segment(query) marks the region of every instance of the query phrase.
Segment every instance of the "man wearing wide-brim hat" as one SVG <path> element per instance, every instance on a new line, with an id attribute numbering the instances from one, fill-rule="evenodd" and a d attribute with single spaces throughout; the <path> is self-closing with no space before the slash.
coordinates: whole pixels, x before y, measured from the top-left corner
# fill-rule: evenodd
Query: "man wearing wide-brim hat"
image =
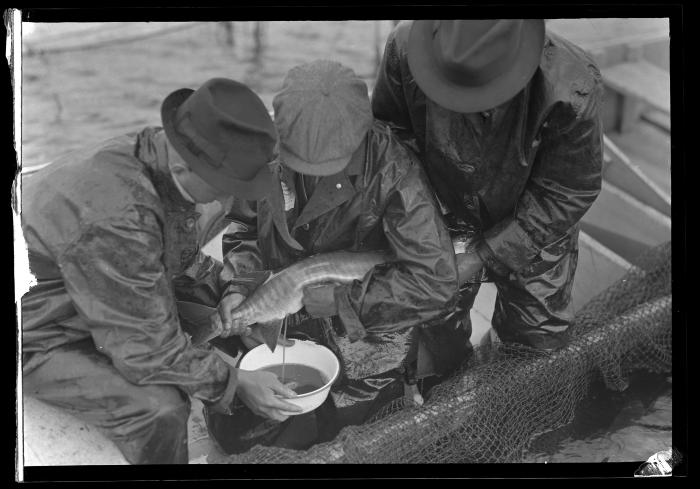
<path id="1" fill-rule="evenodd" d="M 467 235 L 469 244 L 466 253 L 457 255 L 461 274 L 474 275 L 474 284 L 463 288 L 461 306 L 468 312 L 483 278 L 495 282 L 498 292 L 492 324 L 500 339 L 544 349 L 559 348 L 566 340 L 566 332 L 572 318 L 571 290 L 577 262 L 578 222 L 597 197 L 601 187 L 602 127 L 599 115 L 602 87 L 599 71 L 584 51 L 547 31 L 543 19 L 510 20 L 436 20 L 404 21 L 398 25 L 388 38 L 372 99 L 374 116 L 393 124 L 406 140 L 415 144 L 427 173 L 455 233 Z"/>
<path id="2" fill-rule="evenodd" d="M 383 406 L 403 394 L 413 399 L 417 379 L 425 379 L 423 386 L 453 371 L 468 355 L 468 336 L 446 317 L 455 311 L 458 295 L 458 276 L 450 237 L 421 165 L 411 150 L 400 143 L 388 126 L 372 117 L 367 85 L 350 69 L 338 63 L 322 60 L 295 67 L 286 76 L 282 90 L 274 97 L 275 124 L 279 134 L 279 174 L 278 197 L 235 207 L 227 217 L 232 223 L 222 243 L 226 262 L 243 278 L 248 272 L 278 270 L 313 254 L 342 250 L 354 251 L 387 250 L 390 261 L 374 267 L 364 278 L 345 285 L 329 284 L 305 289 L 302 313 L 292 317 L 287 326 L 289 336 L 310 338 L 332 349 L 342 362 L 341 376 L 333 386 L 326 403 L 312 413 L 294 417 L 275 427 L 242 407 L 236 415 L 229 417 L 207 412 L 208 430 L 226 452 L 239 453 L 256 444 L 302 449 L 321 439 L 331 439 L 343 425 L 361 423 Z M 246 296 L 254 288 L 241 279 L 239 292 Z M 249 338 L 241 337 L 248 347 L 254 347 Z"/>
<path id="3" fill-rule="evenodd" d="M 229 296 L 222 297 L 225 286 L 221 264 L 201 253 L 195 204 L 219 201 L 228 205 L 232 197 L 263 198 L 272 187 L 273 175 L 268 164 L 273 160 L 277 136 L 273 123 L 260 98 L 242 83 L 216 77 L 195 90 L 183 89 L 171 93 L 162 104 L 163 129 L 155 127 L 104 142 L 99 148 L 69 154 L 22 182 L 22 225 L 29 254 L 30 270 L 38 282 L 22 299 L 22 349 L 24 394 L 50 403 L 97 427 L 119 447 L 128 462 L 136 464 L 188 463 L 187 430 L 191 395 L 218 412 L 229 413 L 234 394 L 255 412 L 280 421 L 279 410 L 299 409 L 279 397 L 295 395 L 270 373 L 241 371 L 228 365 L 211 348 L 195 348 L 181 327 L 176 301 L 188 301 L 220 308 L 225 336 L 239 333 L 230 322 Z"/>

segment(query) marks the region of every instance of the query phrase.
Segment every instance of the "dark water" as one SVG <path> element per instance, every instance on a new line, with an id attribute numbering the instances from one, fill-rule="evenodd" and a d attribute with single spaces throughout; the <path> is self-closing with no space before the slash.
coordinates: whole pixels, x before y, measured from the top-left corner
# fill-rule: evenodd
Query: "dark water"
<path id="1" fill-rule="evenodd" d="M 316 390 L 324 386 L 326 381 L 320 371 L 307 365 L 292 363 L 271 365 L 260 370 L 274 373 L 279 379 L 282 384 L 293 384 L 288 386 L 299 395 L 308 393 Z"/>
<path id="2" fill-rule="evenodd" d="M 257 37 L 255 23 L 234 22 L 233 45 L 227 42 L 227 32 L 221 23 L 205 23 L 159 37 L 83 51 L 23 57 L 22 88 L 22 164 L 27 167 L 46 163 L 74 149 L 151 125 L 160 125 L 159 109 L 162 99 L 171 91 L 184 87 L 195 88 L 211 77 L 224 76 L 244 82 L 258 93 L 268 109 L 289 68 L 319 58 L 330 58 L 348 65 L 373 88 L 379 51 L 392 22 L 350 21 L 306 22 L 262 22 Z M 671 377 L 637 375 L 626 392 L 614 393 L 594 385 L 573 426 L 541 437 L 528 454 L 527 460 L 533 462 L 590 462 L 641 461 L 658 451 L 671 447 Z"/>
<path id="3" fill-rule="evenodd" d="M 639 372 L 630 376 L 628 388 L 623 392 L 607 390 L 601 381 L 593 384 L 586 399 L 579 407 L 572 424 L 559 430 L 545 434 L 535 440 L 525 458 L 527 462 L 551 463 L 562 462 L 618 462 L 645 461 L 655 453 L 672 447 L 672 376 Z"/>

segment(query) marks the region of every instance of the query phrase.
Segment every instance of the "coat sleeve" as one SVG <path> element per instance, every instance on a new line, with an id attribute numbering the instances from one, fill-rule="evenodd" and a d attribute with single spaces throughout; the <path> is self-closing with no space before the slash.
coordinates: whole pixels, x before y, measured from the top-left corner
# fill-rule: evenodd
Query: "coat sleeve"
<path id="1" fill-rule="evenodd" d="M 69 245 L 59 259 L 67 290 L 78 312 L 89 326 L 91 335 L 98 350 L 109 357 L 118 371 L 129 381 L 140 385 L 157 384 L 177 387 L 192 396 L 211 403 L 225 411 L 233 397 L 237 379 L 236 370 L 230 367 L 211 350 L 194 348 L 180 327 L 173 290 L 161 258 L 163 251 L 162 233 L 158 216 L 151 209 L 133 208 L 119 218 L 107 219 L 92 223 Z"/>
<path id="2" fill-rule="evenodd" d="M 573 104 L 568 105 L 562 104 L 551 113 L 542 128 L 540 145 L 536 154 L 531 175 L 523 193 L 518 202 L 514 216 L 501 221 L 484 233 L 484 242 L 476 248 L 487 267 L 504 276 L 512 271 L 517 272 L 527 266 L 546 247 L 560 239 L 574 228 L 595 200 L 600 192 L 602 176 L 602 124 L 599 114 L 602 87 L 597 82 L 576 111 Z"/>
<path id="3" fill-rule="evenodd" d="M 391 124 L 399 135 L 409 137 L 414 133 L 409 112 L 404 85 L 404 78 L 408 75 L 404 66 L 405 60 L 402 59 L 400 41 L 407 33 L 408 25 L 401 23 L 393 30 L 388 37 L 383 56 L 378 71 L 376 83 L 372 93 L 371 100 L 373 113 L 376 118 Z"/>
<path id="4" fill-rule="evenodd" d="M 339 316 L 351 340 L 359 339 L 367 332 L 375 333 L 392 332 L 419 325 L 430 324 L 444 318 L 454 310 L 458 296 L 457 271 L 453 249 L 449 235 L 430 192 L 427 182 L 417 161 L 413 161 L 406 172 L 387 195 L 386 206 L 383 218 L 383 229 L 393 256 L 391 262 L 377 266 L 360 281 L 336 287 L 335 296 Z"/>
<path id="5" fill-rule="evenodd" d="M 223 264 L 215 259 L 198 250 L 195 254 L 189 265 L 185 268 L 184 272 L 173 280 L 173 283 L 177 300 L 190 301 L 215 307 L 218 303 L 224 291 L 225 284 L 222 280 Z"/>
<path id="6" fill-rule="evenodd" d="M 224 262 L 222 276 L 228 284 L 225 293 L 239 293 L 245 296 L 249 295 L 258 283 L 257 273 L 263 269 L 261 252 L 258 243 L 257 214 L 257 203 L 253 201 L 245 201 L 237 199 L 226 217 L 229 224 L 223 237 L 222 250 Z M 249 277 L 256 278 L 251 281 Z"/>

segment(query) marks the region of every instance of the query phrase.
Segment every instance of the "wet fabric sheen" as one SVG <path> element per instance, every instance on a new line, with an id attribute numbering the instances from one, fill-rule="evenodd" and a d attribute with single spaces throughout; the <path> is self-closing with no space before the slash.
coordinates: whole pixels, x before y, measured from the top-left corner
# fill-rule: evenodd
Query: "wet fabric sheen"
<path id="1" fill-rule="evenodd" d="M 429 100 L 416 84 L 408 66 L 406 50 L 410 23 L 402 22 L 389 36 L 372 98 L 374 116 L 390 123 L 407 143 L 415 147 L 438 198 L 456 224 L 453 228 L 455 235 L 472 234 L 479 254 L 498 289 L 498 298 L 492 323 L 501 339 L 546 348 L 561 346 L 572 317 L 570 293 L 577 261 L 578 222 L 597 197 L 601 184 L 602 150 L 602 126 L 599 113 L 602 96 L 602 84 L 599 71 L 591 59 L 579 48 L 551 34 L 546 39 L 540 66 L 529 83 L 510 100 L 485 114 L 463 114 L 451 111 Z"/>
<path id="2" fill-rule="evenodd" d="M 181 394 L 194 396 L 225 412 L 236 388 L 236 372 L 209 348 L 194 348 L 180 326 L 176 305 L 176 299 L 216 305 L 223 289 L 218 276 L 222 265 L 199 251 L 194 204 L 187 202 L 176 188 L 169 170 L 163 140 L 156 138 L 161 129 L 151 128 L 106 142 L 99 149 L 68 155 L 24 181 L 22 224 L 28 248 L 30 269 L 38 283 L 22 298 L 23 336 L 23 374 L 38 386 L 34 395 L 106 428 L 108 433 L 133 463 L 174 463 L 188 460 L 179 447 L 183 436 L 186 443 L 186 416 L 156 415 L 173 403 L 166 400 L 152 401 L 163 405 L 144 411 L 142 405 L 153 391 L 171 399 Z M 92 346 L 70 350 L 70 362 L 65 350 L 86 342 Z M 111 409 L 119 407 L 120 416 L 115 417 Z M 162 447 L 176 442 L 177 447 Z"/>
<path id="3" fill-rule="evenodd" d="M 341 374 L 328 396 L 332 406 L 315 411 L 316 435 L 298 443 L 308 444 L 332 435 L 344 425 L 361 423 L 390 401 L 402 395 L 404 382 L 415 382 L 418 378 L 449 373 L 466 359 L 470 350 L 469 335 L 457 308 L 458 291 L 456 266 L 450 238 L 426 179 L 414 155 L 394 138 L 386 124 L 375 122 L 362 157 L 353 160 L 344 172 L 314 181 L 288 172 L 282 177 L 290 184 L 303 206 L 287 212 L 287 223 L 294 238 L 307 248 L 300 254 L 286 245 L 276 228 L 267 202 L 254 203 L 238 202 L 227 217 L 231 223 L 223 241 L 226 268 L 234 278 L 232 287 L 247 296 L 256 286 L 250 282 L 251 271 L 283 268 L 308 255 L 339 250 L 390 250 L 395 261 L 375 267 L 364 279 L 336 287 L 335 296 L 340 315 L 325 319 L 310 319 L 303 310 L 289 318 L 289 336 L 314 340 L 330 348 L 341 361 Z M 236 441 L 247 427 L 234 416 L 227 419 L 211 415 L 210 433 L 231 451 L 240 452 L 247 446 L 243 440 Z M 293 418 L 260 437 L 260 443 L 278 445 L 281 434 L 296 427 L 302 420 Z M 435 361 L 419 361 L 419 352 L 435 357 Z M 418 372 L 418 364 L 431 367 Z"/>

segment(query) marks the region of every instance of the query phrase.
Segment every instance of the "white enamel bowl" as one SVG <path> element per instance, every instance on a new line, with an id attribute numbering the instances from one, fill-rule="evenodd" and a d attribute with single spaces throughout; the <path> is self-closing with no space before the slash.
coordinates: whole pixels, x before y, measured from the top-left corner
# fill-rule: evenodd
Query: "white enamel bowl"
<path id="1" fill-rule="evenodd" d="M 302 412 L 282 412 L 286 415 L 297 415 L 312 411 L 321 405 L 326 399 L 330 391 L 330 387 L 339 375 L 340 365 L 335 355 L 328 348 L 311 341 L 294 339 L 294 345 L 286 347 L 285 360 L 287 364 L 297 363 L 312 367 L 322 372 L 323 377 L 328 380 L 324 386 L 314 391 L 291 398 L 285 399 L 286 402 L 302 407 Z M 262 344 L 246 353 L 240 362 L 239 368 L 244 370 L 253 371 L 283 362 L 283 347 L 278 345 L 273 353 L 266 345 Z"/>

